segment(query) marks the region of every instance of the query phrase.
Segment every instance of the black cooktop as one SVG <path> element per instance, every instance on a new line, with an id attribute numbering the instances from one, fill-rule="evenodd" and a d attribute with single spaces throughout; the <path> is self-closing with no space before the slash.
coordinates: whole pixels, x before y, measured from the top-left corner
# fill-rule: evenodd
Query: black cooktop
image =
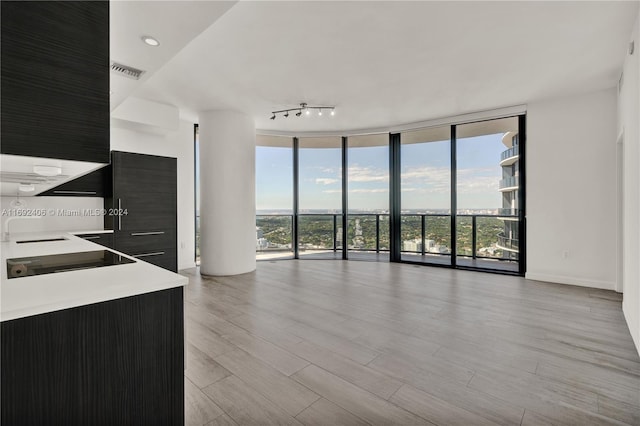
<path id="1" fill-rule="evenodd" d="M 98 251 L 81 252 L 19 258 L 7 259 L 7 277 L 10 279 L 31 276 L 71 271 L 76 270 L 96 268 L 131 263 L 135 263 L 135 261 L 115 253 L 109 250 L 96 250 Z"/>

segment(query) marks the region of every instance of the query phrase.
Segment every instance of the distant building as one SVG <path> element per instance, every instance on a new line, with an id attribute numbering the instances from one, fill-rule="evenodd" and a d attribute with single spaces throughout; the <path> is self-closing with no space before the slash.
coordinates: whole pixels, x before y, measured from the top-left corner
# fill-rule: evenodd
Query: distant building
<path id="1" fill-rule="evenodd" d="M 403 241 L 403 251 L 412 252 L 422 252 L 422 244 L 421 239 L 416 239 L 412 240 L 407 240 Z"/>
<path id="2" fill-rule="evenodd" d="M 359 218 L 355 218 L 355 235 L 352 241 L 353 241 L 353 248 L 356 249 L 360 249 L 364 247 L 364 242 L 363 233 Z"/>
<path id="3" fill-rule="evenodd" d="M 258 251 L 267 249 L 269 247 L 269 243 L 267 239 L 265 237 L 264 239 L 264 234 L 263 230 L 259 227 L 256 227 L 256 250 L 259 250 Z"/>
<path id="4" fill-rule="evenodd" d="M 519 191 L 519 137 L 517 132 L 506 132 L 502 139 L 502 143 L 509 149 L 501 153 L 502 179 L 499 184 L 499 190 L 502 194 L 502 207 L 499 212 L 499 217 L 504 223 L 504 228 L 498 235 L 497 247 L 502 249 L 504 258 L 518 260 L 519 246 L 518 242 L 519 234 L 519 207 L 518 203 Z"/>

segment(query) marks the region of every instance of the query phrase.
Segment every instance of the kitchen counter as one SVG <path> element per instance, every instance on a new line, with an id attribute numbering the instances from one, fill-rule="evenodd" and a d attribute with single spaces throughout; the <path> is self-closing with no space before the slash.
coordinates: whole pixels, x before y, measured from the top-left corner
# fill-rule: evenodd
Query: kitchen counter
<path id="1" fill-rule="evenodd" d="M 38 233 L 20 233 L 12 234 L 9 242 L 0 242 L 1 259 L 0 318 L 2 322 L 61 310 L 163 290 L 187 285 L 188 279 L 182 276 L 121 253 L 117 253 L 136 261 L 134 263 L 42 275 L 8 279 L 6 263 L 6 259 L 98 250 L 105 248 L 65 232 Z M 56 238 L 63 237 L 67 240 L 16 244 L 17 241 Z"/>

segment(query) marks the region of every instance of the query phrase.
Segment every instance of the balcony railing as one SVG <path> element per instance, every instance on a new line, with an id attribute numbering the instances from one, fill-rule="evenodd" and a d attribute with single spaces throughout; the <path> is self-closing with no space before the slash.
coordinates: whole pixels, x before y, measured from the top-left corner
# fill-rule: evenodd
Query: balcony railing
<path id="1" fill-rule="evenodd" d="M 503 244 L 504 222 L 498 218 L 508 215 L 517 217 L 518 209 L 499 209 L 497 214 L 457 214 L 457 233 L 456 237 L 457 255 L 470 258 L 513 259 L 512 255 L 507 255 L 502 249 L 517 253 L 517 239 Z M 417 214 L 401 214 L 401 252 L 411 254 L 446 256 L 451 256 L 451 214 L 415 213 Z M 298 219 L 298 244 L 300 252 L 336 252 L 343 249 L 342 213 L 327 213 L 325 214 L 299 214 Z M 389 214 L 381 213 L 356 213 L 348 215 L 347 241 L 346 246 L 349 251 L 380 253 L 389 251 Z M 293 252 L 293 215 L 256 215 L 257 233 L 256 252 L 262 254 L 270 252 Z"/>
<path id="2" fill-rule="evenodd" d="M 501 233 L 499 234 L 498 235 L 498 239 L 497 244 L 499 247 L 512 252 L 518 252 L 519 250 L 519 244 L 518 239 L 507 238 L 504 234 L 505 233 Z"/>
<path id="3" fill-rule="evenodd" d="M 499 189 L 501 190 L 509 188 L 518 188 L 519 186 L 519 176 L 512 176 L 507 178 L 500 180 L 499 185 Z"/>
<path id="4" fill-rule="evenodd" d="M 501 163 L 506 160 L 510 158 L 518 157 L 519 155 L 519 146 L 517 145 L 506 150 L 501 153 Z"/>

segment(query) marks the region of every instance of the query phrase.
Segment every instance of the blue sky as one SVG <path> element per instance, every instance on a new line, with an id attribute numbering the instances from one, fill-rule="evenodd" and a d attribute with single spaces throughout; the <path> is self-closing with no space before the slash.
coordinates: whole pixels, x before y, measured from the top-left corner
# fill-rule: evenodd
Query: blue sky
<path id="1" fill-rule="evenodd" d="M 402 209 L 449 209 L 450 195 L 450 170 L 449 141 L 402 145 L 401 153 Z M 502 134 L 458 139 L 458 209 L 480 209 L 501 207 L 501 200 L 497 184 L 501 178 L 500 153 L 507 149 L 501 142 Z M 341 210 L 341 165 L 340 148 L 322 149 L 300 149 L 300 210 Z M 349 208 L 355 210 L 388 210 L 388 147 L 353 148 L 349 149 Z M 258 210 L 291 210 L 292 200 L 292 150 L 288 148 L 256 147 L 256 189 Z"/>

